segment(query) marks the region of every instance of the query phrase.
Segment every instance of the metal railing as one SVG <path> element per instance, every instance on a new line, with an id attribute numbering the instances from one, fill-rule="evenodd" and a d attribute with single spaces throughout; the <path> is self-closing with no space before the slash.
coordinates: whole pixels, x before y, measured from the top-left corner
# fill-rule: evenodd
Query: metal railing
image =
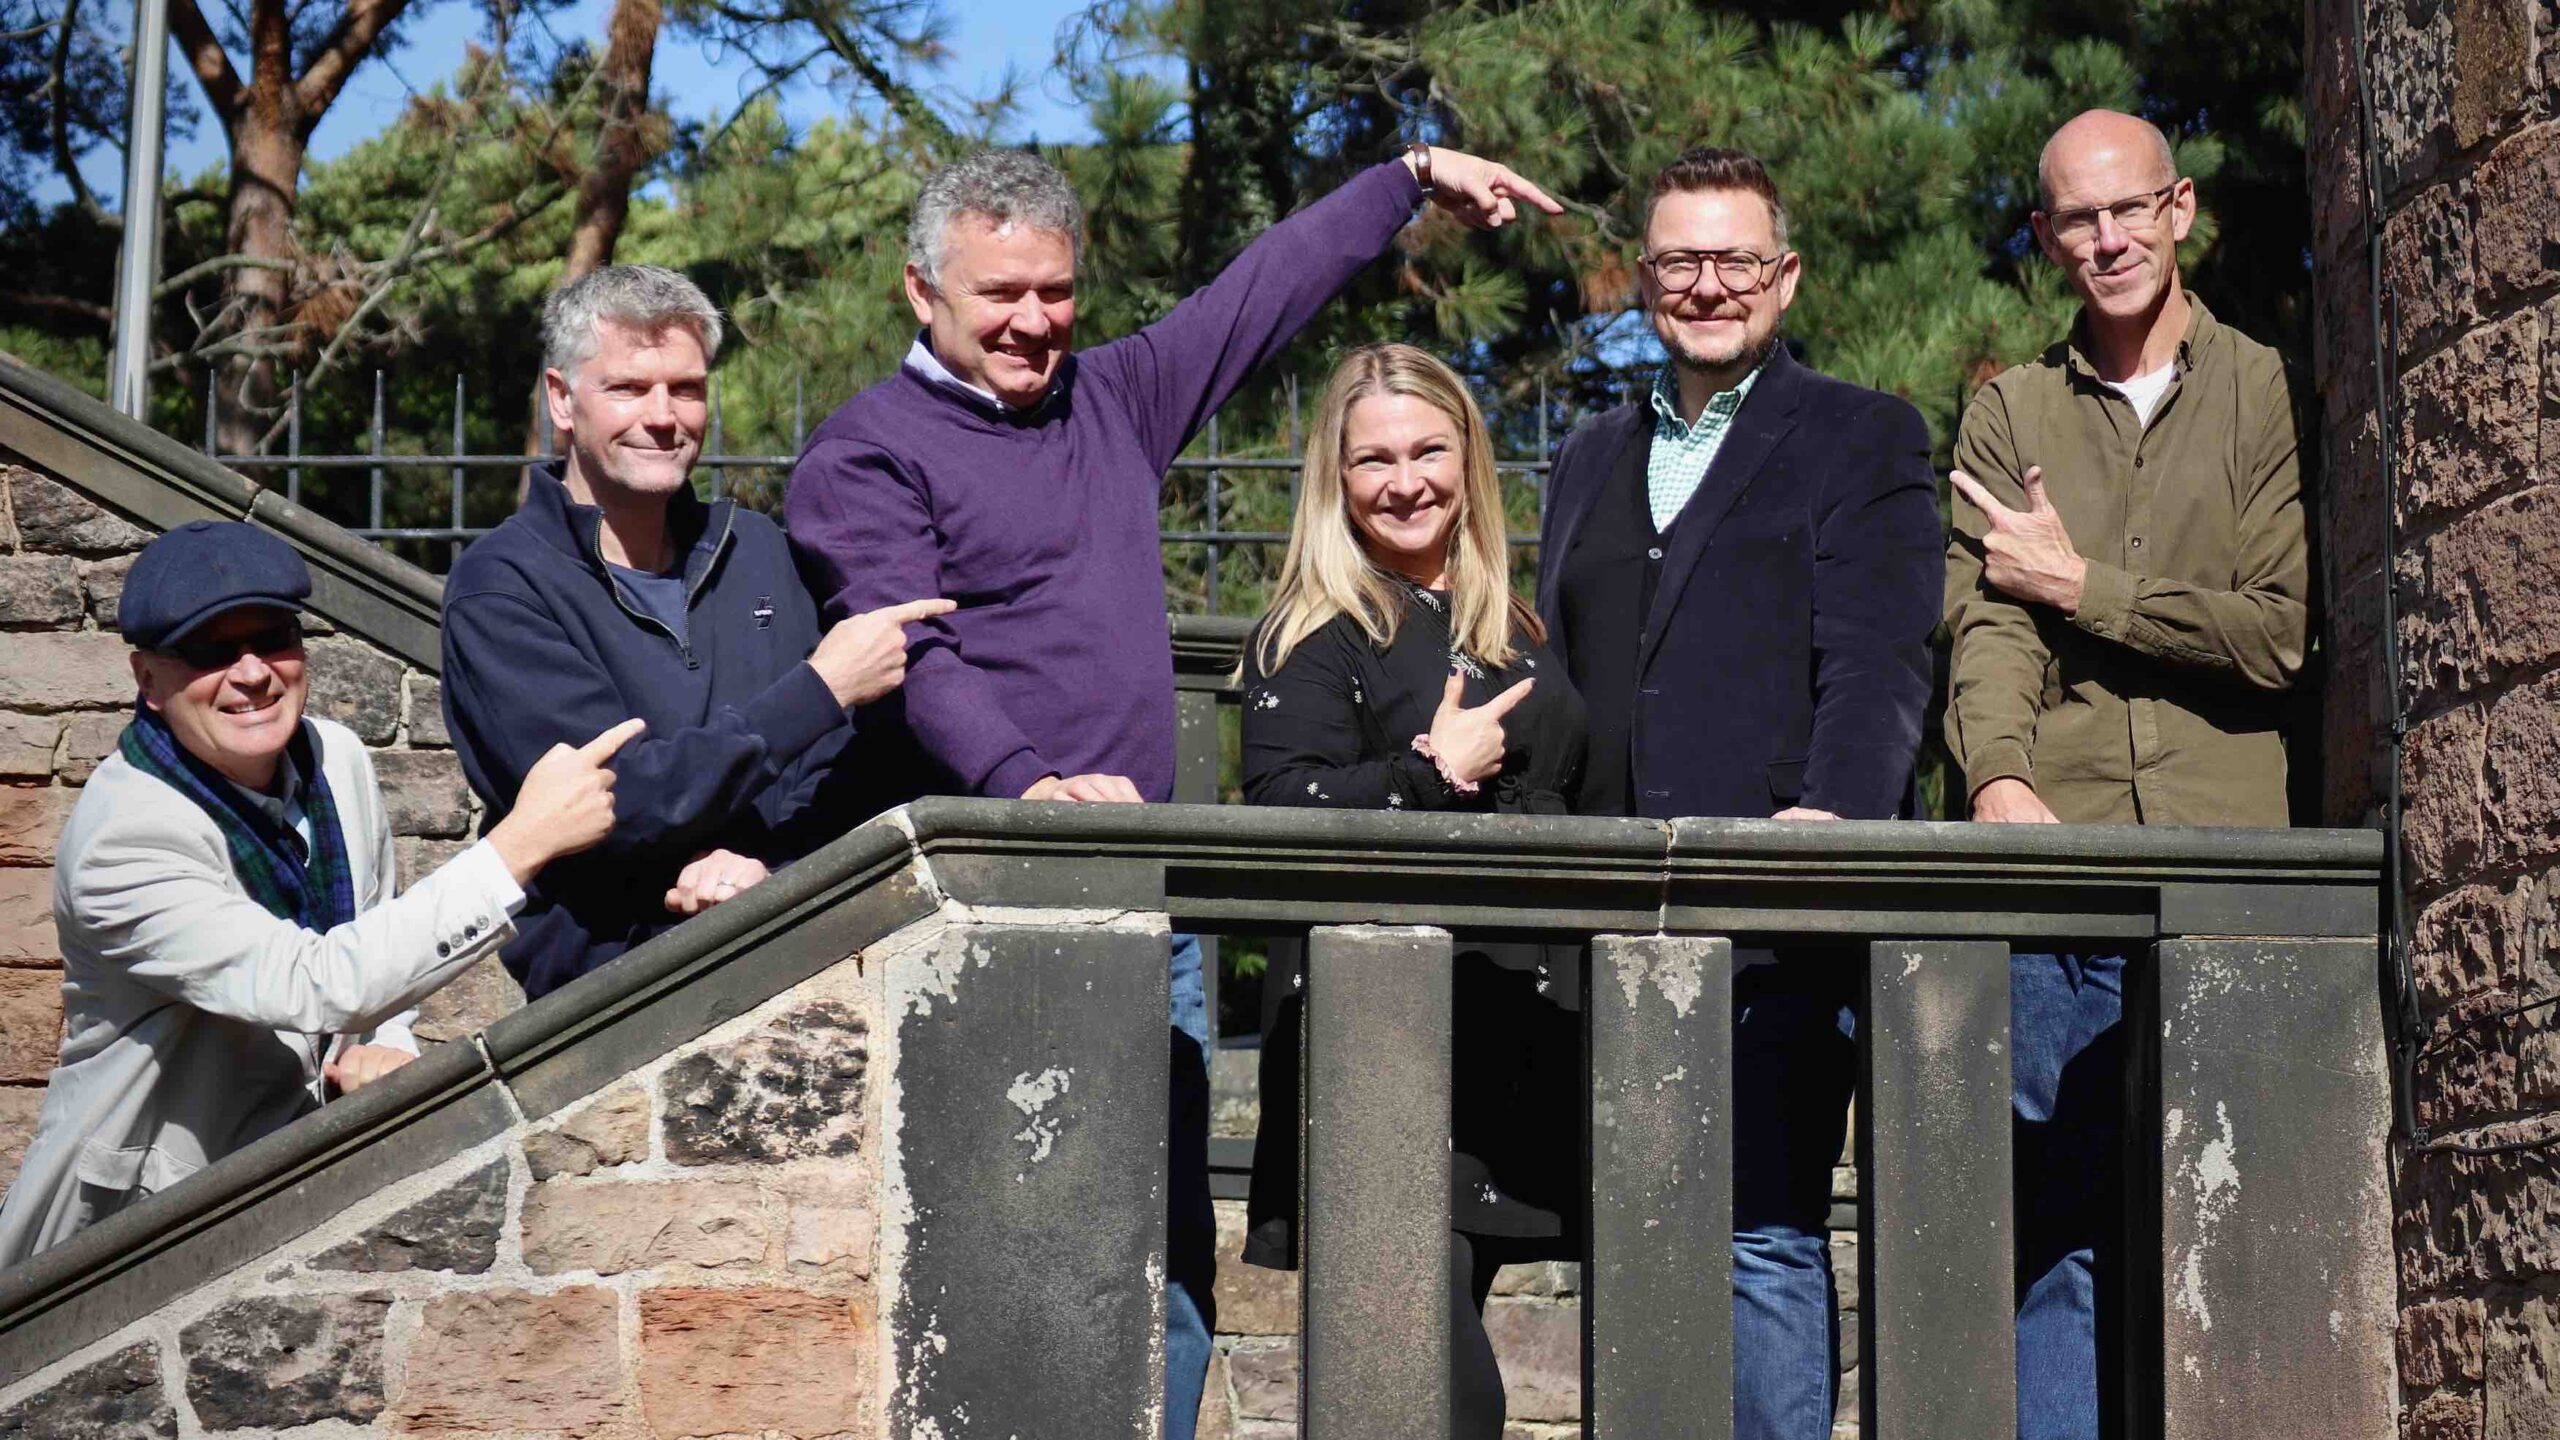
<path id="1" fill-rule="evenodd" d="M 455 374 L 449 413 L 436 419 L 439 430 L 449 425 L 449 449 L 392 453 L 395 425 L 386 408 L 386 371 L 373 371 L 369 411 L 360 452 L 306 451 L 304 378 L 296 373 L 286 389 L 282 453 L 225 454 L 219 451 L 215 422 L 216 385 L 208 376 L 202 452 L 217 462 L 270 483 L 280 473 L 286 498 L 301 505 L 308 472 L 365 471 L 366 485 L 357 513 L 332 515 L 354 534 L 378 542 L 413 542 L 446 546 L 446 562 L 503 518 L 487 500 L 475 514 L 467 482 L 472 472 L 512 472 L 555 457 L 557 438 L 549 425 L 540 425 L 538 453 L 474 453 L 466 449 L 470 399 L 467 377 Z M 1285 473 L 1294 503 L 1303 430 L 1300 390 L 1293 380 L 1283 387 L 1286 415 L 1282 457 L 1226 454 L 1220 419 L 1213 415 L 1201 437 L 1207 453 L 1176 458 L 1169 475 L 1197 474 L 1201 479 L 1200 525 L 1162 531 L 1163 546 L 1199 548 L 1207 611 L 1221 613 L 1224 559 L 1235 548 L 1285 546 L 1286 529 L 1231 528 L 1222 522 L 1230 509 L 1229 477 Z M 725 446 L 727 428 L 719 378 L 710 384 L 710 416 L 703 454 L 696 461 L 713 496 L 728 494 L 736 472 L 787 473 L 808 438 L 806 379 L 794 377 L 789 454 L 732 453 Z M 1548 468 L 1550 395 L 1540 384 L 1533 458 L 1496 460 L 1501 475 L 1538 485 Z M 442 471 L 442 524 L 400 525 L 386 522 L 399 497 L 426 495 Z M 1512 534 L 1513 546 L 1533 546 L 1535 534 Z M 396 427 L 402 437 L 417 434 L 413 426 Z"/>

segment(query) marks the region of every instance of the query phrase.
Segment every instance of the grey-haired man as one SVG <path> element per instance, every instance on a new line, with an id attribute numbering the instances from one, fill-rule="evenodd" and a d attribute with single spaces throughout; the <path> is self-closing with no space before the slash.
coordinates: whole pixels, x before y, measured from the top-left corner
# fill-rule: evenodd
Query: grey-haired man
<path id="1" fill-rule="evenodd" d="M 532 998 L 545 994 L 707 906 L 729 899 L 861 817 L 823 800 L 851 731 L 849 709 L 895 690 L 905 675 L 904 624 L 950 609 L 945 601 L 913 599 L 822 628 L 775 525 L 729 500 L 700 501 L 688 483 L 707 423 L 707 372 L 722 335 L 718 312 L 692 282 L 659 267 L 614 265 L 556 291 L 545 308 L 546 397 L 552 422 L 570 435 L 566 462 L 536 470 L 520 511 L 468 550 L 447 580 L 443 636 L 445 709 L 464 771 L 494 820 L 506 815 L 530 766 L 552 744 L 633 714 L 649 721 L 649 734 L 617 757 L 622 796 L 611 835 L 591 854 L 546 874 L 530 895 L 504 959 Z"/>
<path id="2" fill-rule="evenodd" d="M 1459 152 L 1417 146 L 1368 170 L 1263 234 L 1212 282 L 1146 329 L 1082 353 L 1073 349 L 1083 219 L 1076 195 L 1060 172 L 1026 151 L 985 151 L 935 173 L 921 190 L 909 232 L 905 291 L 922 330 L 898 373 L 854 397 L 816 430 L 794 471 L 786 505 L 792 534 L 831 614 L 851 614 L 922 586 L 962 602 L 959 612 L 920 625 L 911 681 L 872 738 L 908 741 L 909 754 L 878 769 L 900 787 L 876 796 L 887 803 L 930 792 L 1078 802 L 1164 802 L 1172 797 L 1175 713 L 1156 507 L 1165 468 L 1241 383 L 1385 250 L 1425 199 L 1480 229 L 1511 222 L 1523 206 L 1561 213 L 1543 191 L 1499 164 Z M 1170 959 L 1174 1133 L 1170 1138 L 1165 1435 L 1192 1435 L 1213 1329 L 1214 1234 L 1206 1185 L 1206 1016 L 1197 940 L 1176 935 Z"/>

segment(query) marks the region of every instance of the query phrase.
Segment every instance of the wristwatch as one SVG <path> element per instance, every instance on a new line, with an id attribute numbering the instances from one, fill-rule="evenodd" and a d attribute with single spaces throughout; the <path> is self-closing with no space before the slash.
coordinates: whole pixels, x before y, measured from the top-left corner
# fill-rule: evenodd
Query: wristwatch
<path id="1" fill-rule="evenodd" d="M 1427 195 L 1433 191 L 1431 157 L 1431 147 L 1417 140 L 1406 147 L 1405 155 L 1411 162 L 1410 168 L 1421 190 Z"/>

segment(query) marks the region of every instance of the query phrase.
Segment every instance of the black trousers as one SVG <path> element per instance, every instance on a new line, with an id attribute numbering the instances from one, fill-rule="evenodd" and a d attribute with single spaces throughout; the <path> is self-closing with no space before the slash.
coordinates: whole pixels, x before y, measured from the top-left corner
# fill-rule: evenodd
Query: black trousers
<path id="1" fill-rule="evenodd" d="M 1452 1440 L 1501 1440 L 1507 1413 L 1502 1378 L 1482 1315 L 1497 1273 L 1506 1262 L 1503 1239 L 1452 1231 L 1450 1273 Z"/>

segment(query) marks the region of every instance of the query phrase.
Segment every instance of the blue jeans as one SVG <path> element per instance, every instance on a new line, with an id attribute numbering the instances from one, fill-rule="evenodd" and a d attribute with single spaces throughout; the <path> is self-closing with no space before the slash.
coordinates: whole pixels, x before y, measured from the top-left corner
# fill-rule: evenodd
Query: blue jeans
<path id="1" fill-rule="evenodd" d="M 2014 954 L 2011 959 L 2013 1119 L 2018 1225 L 2016 1294 L 2017 1432 L 2021 1440 L 2094 1440 L 2114 1430 L 2115 1343 L 2116 1303 L 2122 1278 L 2124 1049 L 2122 956 Z"/>
<path id="2" fill-rule="evenodd" d="M 1193 1440 L 1214 1331 L 1215 1226 L 1209 1191 L 1206 1155 L 1209 1107 L 1208 1049 L 1210 1038 L 1200 942 L 1195 935 L 1175 934 L 1170 943 L 1171 1049 L 1168 1151 L 1165 1371 L 1165 1435 L 1168 1440 Z"/>
<path id="3" fill-rule="evenodd" d="M 1734 1440 L 1827 1440 L 1836 1401 L 1837 1312 L 1828 1241 L 1831 1173 L 1842 1153 L 1848 1108 L 1857 1075 L 1851 982 L 1858 972 L 1838 955 L 1792 952 L 1776 962 L 1740 968 L 1733 987 L 1734 1213 Z"/>

